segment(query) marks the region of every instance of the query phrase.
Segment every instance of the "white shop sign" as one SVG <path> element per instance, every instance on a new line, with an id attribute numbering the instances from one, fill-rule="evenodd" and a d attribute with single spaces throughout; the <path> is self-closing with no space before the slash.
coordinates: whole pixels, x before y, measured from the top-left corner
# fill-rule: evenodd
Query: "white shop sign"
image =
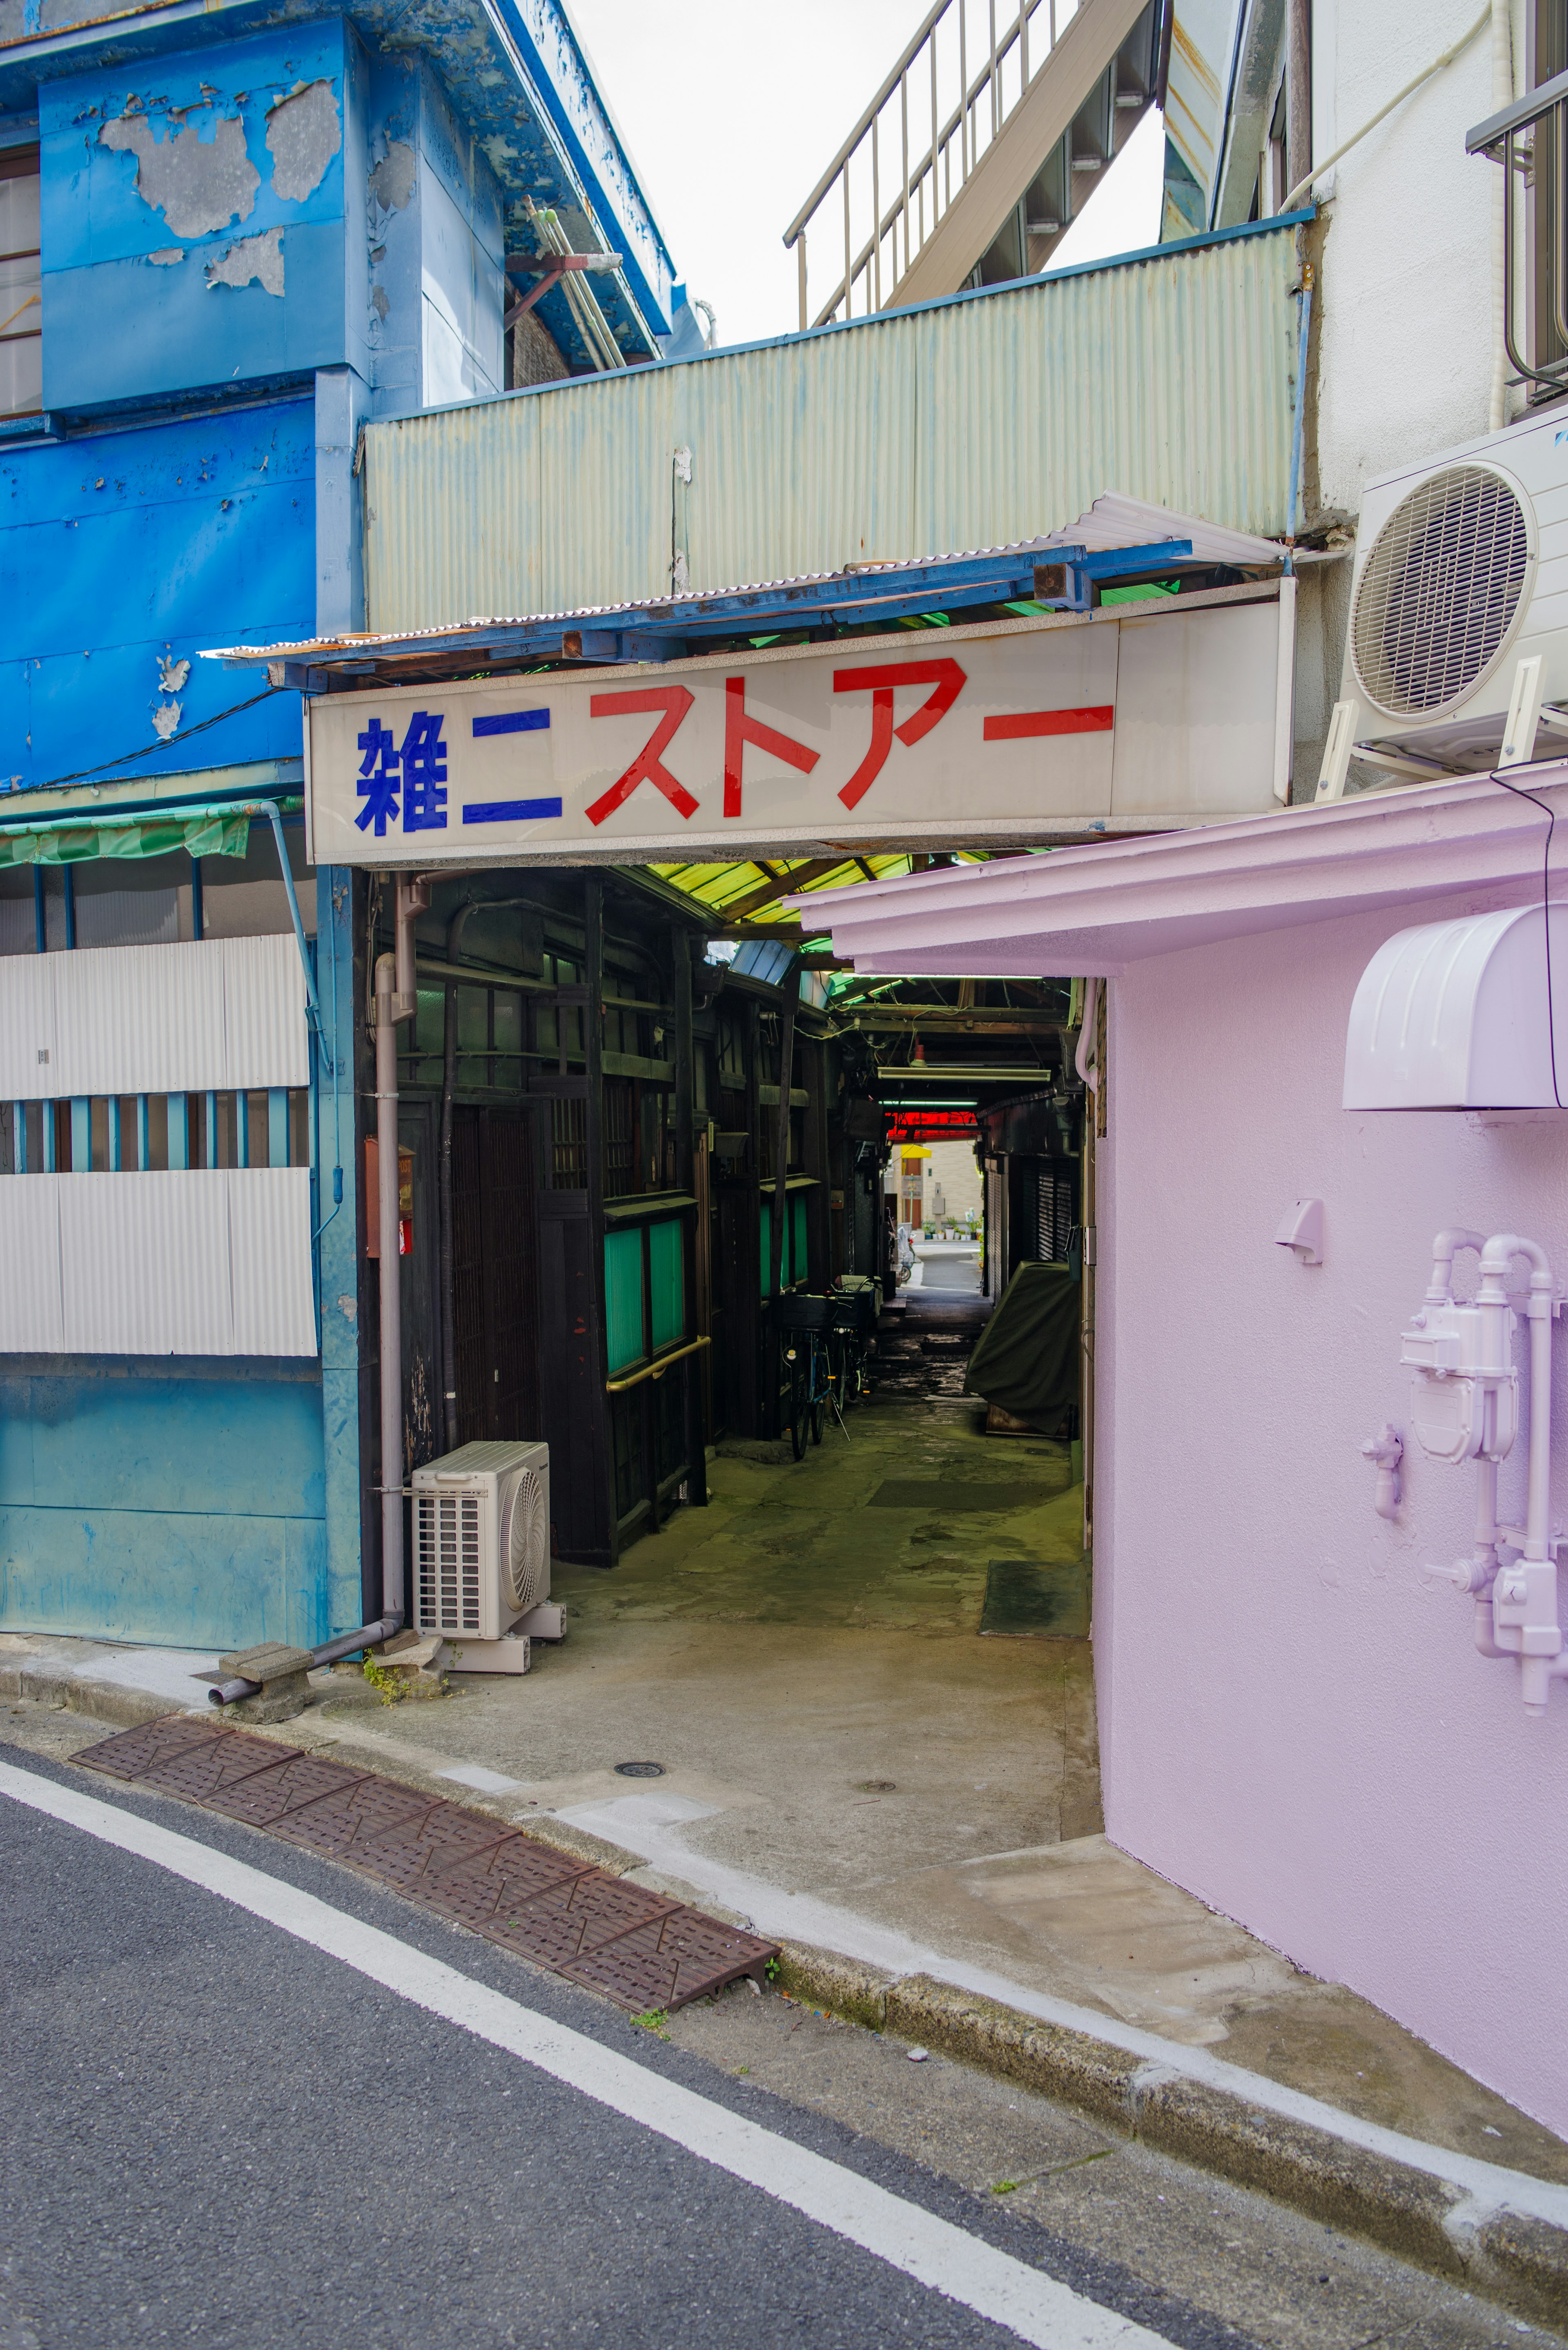
<path id="1" fill-rule="evenodd" d="M 753 848 L 887 845 L 1191 824 L 1262 810 L 1273 804 L 1279 607 L 1271 599 L 1076 621 L 1029 619 L 629 668 L 397 687 L 317 697 L 309 705 L 308 807 L 312 861 L 382 868 L 546 859 L 736 858 Z"/>

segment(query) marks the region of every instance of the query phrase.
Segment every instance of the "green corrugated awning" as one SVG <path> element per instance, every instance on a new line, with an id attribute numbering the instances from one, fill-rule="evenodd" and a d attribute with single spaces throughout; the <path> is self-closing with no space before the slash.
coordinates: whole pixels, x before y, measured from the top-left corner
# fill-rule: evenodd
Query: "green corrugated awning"
<path id="1" fill-rule="evenodd" d="M 249 812 L 206 808 L 128 817 L 71 820 L 0 828 L 0 866 L 52 865 L 101 858 L 141 858 L 186 848 L 192 857 L 246 855 L 251 820 Z"/>

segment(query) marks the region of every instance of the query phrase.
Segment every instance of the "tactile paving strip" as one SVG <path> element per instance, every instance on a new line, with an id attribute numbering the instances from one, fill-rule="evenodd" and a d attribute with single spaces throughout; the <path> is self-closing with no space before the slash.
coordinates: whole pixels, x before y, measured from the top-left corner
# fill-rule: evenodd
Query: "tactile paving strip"
<path id="1" fill-rule="evenodd" d="M 514 1952 L 607 1996 L 634 2013 L 672 2009 L 747 1974 L 760 1974 L 778 1947 L 597 1867 L 463 1806 L 198 1717 L 173 1715 L 113 1736 L 75 1756 L 75 1762 L 127 1783 L 139 1781 L 338 1861 Z"/>

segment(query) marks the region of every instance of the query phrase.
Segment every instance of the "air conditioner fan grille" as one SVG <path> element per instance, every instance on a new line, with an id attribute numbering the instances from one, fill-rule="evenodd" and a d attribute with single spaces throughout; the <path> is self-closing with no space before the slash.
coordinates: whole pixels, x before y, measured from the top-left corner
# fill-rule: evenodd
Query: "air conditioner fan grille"
<path id="1" fill-rule="evenodd" d="M 1360 681 L 1372 702 L 1391 713 L 1428 713 L 1459 702 L 1471 692 L 1497 656 L 1516 616 L 1528 573 L 1530 536 L 1518 495 L 1501 476 L 1477 466 L 1454 466 L 1432 475 L 1402 502 L 1376 537 L 1357 588 L 1354 622 L 1354 657 Z"/>

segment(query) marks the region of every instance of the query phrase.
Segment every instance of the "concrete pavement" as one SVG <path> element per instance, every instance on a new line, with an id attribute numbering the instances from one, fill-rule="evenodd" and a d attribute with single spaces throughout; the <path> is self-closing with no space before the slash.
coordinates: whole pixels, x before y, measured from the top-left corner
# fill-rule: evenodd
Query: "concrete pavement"
<path id="1" fill-rule="evenodd" d="M 1491 2306 L 1251 2196 L 1112 2138 L 1042 2100 L 771 1996 L 738 1989 L 672 2018 L 666 2039 L 335 1867 L 168 1799 L 89 1782 L 56 1758 L 85 1725 L 24 1703 L 0 1718 L 0 1849 L 8 1883 L 28 1887 L 1 1913 L 0 2006 L 10 2067 L 0 2130 L 5 2183 L 0 2332 L 8 2350 L 197 2340 L 223 2350 L 275 2344 L 562 2345 L 982 2343 L 1019 2338 L 1083 2350 L 1116 2343 L 1347 2350 L 1390 2338 L 1426 2350 L 1549 2338 Z"/>

